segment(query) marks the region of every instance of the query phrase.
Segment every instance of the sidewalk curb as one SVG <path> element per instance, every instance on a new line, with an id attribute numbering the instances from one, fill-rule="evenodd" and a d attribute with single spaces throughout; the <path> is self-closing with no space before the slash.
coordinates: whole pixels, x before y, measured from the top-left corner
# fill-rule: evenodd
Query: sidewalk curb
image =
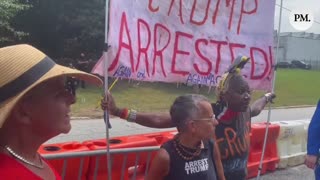
<path id="1" fill-rule="evenodd" d="M 276 109 L 287 109 L 300 108 L 304 108 L 317 107 L 314 105 L 298 105 L 296 106 L 285 106 L 275 107 L 271 107 L 271 110 Z M 73 116 L 75 117 L 71 117 L 71 120 L 88 120 L 93 118 L 90 117 L 83 117 L 79 116 L 81 117 Z M 95 118 L 100 119 L 104 117 L 101 114 L 101 118 L 99 118 L 95 117 Z M 265 107 L 264 110 L 268 110 L 268 107 Z M 112 115 L 111 119 L 113 117 Z"/>
<path id="2" fill-rule="evenodd" d="M 88 120 L 93 118 L 87 117 L 80 117 L 74 116 L 76 117 L 71 117 L 70 120 Z"/>
<path id="3" fill-rule="evenodd" d="M 273 107 L 270 109 L 286 109 L 299 108 L 303 108 L 316 107 L 316 105 L 297 105 L 295 106 L 285 106 Z M 268 109 L 267 106 L 264 110 Z"/>

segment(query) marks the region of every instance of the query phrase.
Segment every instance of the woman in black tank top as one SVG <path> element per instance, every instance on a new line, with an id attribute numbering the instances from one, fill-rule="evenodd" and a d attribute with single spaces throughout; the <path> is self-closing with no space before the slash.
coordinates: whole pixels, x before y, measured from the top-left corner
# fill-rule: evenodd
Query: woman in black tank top
<path id="1" fill-rule="evenodd" d="M 214 148 L 216 148 L 215 143 L 210 139 L 214 133 L 215 127 L 218 123 L 214 116 L 211 105 L 208 100 L 208 99 L 200 95 L 185 95 L 177 98 L 174 102 L 170 110 L 170 115 L 178 130 L 178 134 L 174 138 L 163 145 L 153 160 L 150 170 L 145 180 L 176 180 L 180 179 L 187 180 L 218 180 L 217 175 L 216 168 L 223 168 L 220 159 L 214 161 Z M 224 177 L 220 177 L 219 179 L 224 179 Z"/>

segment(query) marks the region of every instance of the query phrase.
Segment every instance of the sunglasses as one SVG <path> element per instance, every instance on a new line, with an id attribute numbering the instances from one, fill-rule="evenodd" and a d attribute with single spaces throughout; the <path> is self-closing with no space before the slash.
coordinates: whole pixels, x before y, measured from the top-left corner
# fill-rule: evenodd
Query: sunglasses
<path id="1" fill-rule="evenodd" d="M 76 95 L 76 90 L 77 90 L 79 86 L 79 82 L 80 82 L 79 80 L 73 77 L 66 77 L 65 84 L 65 90 L 69 92 L 73 95 Z"/>

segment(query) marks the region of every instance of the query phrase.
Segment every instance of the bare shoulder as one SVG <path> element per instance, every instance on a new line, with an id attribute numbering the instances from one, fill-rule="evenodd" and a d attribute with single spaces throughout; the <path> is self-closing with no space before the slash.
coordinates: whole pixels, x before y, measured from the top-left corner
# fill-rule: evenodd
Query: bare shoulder
<path id="1" fill-rule="evenodd" d="M 170 157 L 168 153 L 165 149 L 161 148 L 160 148 L 157 154 L 156 158 L 160 161 L 164 163 L 168 163 L 168 165 L 170 161 Z"/>
<path id="2" fill-rule="evenodd" d="M 161 180 L 166 176 L 168 175 L 170 167 L 170 157 L 168 153 L 165 149 L 161 148 L 160 149 L 157 154 L 152 161 L 152 162 L 149 173 L 147 175 L 145 179 L 146 180 Z"/>

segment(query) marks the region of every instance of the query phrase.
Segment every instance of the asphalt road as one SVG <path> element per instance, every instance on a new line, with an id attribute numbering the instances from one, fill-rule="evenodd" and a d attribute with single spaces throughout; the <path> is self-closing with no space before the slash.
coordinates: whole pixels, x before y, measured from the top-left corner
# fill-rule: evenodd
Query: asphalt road
<path id="1" fill-rule="evenodd" d="M 52 143 L 72 141 L 82 141 L 94 139 L 105 138 L 106 136 L 106 128 L 103 119 L 74 118 L 71 122 L 72 126 L 72 130 L 67 134 L 63 134 L 56 137 L 48 141 L 47 143 Z M 113 118 L 109 120 L 111 121 L 112 127 L 109 131 L 110 137 L 122 136 L 152 132 L 165 131 L 174 129 L 176 128 L 166 129 L 157 129 L 144 127 L 134 123 L 130 123 L 125 121 L 118 118 Z M 270 121 L 306 120 L 310 120 L 316 107 L 308 107 L 306 108 L 299 108 L 277 109 L 272 109 Z M 268 118 L 268 110 L 263 110 L 260 115 L 255 117 L 252 119 L 253 123 L 258 122 L 266 122 Z"/>

